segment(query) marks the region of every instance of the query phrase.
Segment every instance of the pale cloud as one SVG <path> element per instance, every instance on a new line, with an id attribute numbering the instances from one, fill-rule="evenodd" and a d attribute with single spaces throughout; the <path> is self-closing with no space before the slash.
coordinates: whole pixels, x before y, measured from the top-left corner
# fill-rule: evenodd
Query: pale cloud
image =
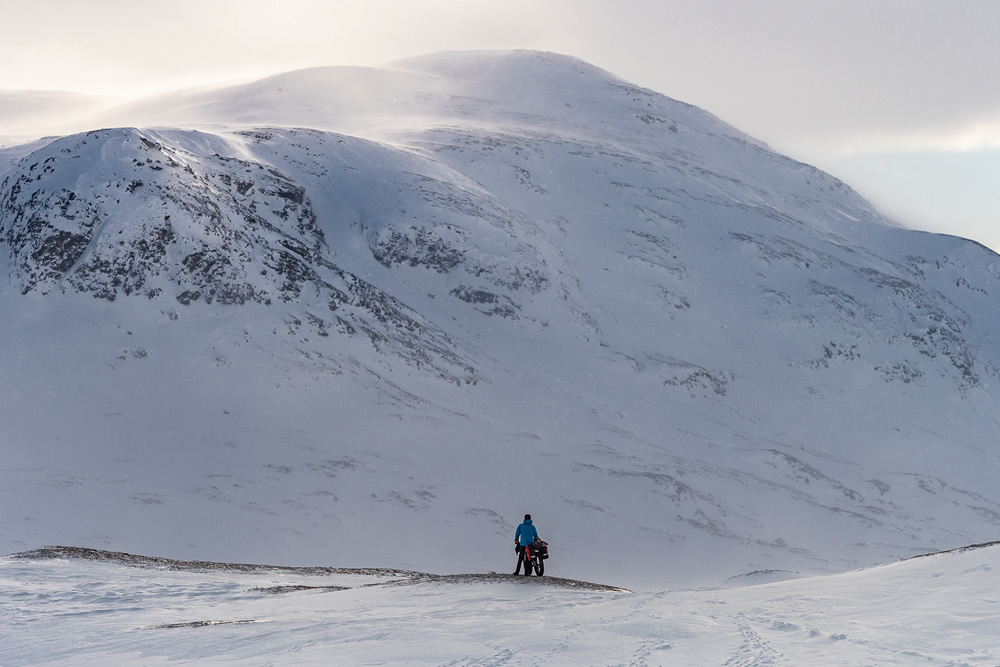
<path id="1" fill-rule="evenodd" d="M 259 76 L 319 65 L 379 65 L 387 61 L 444 49 L 505 48 L 538 42 L 539 28 L 514 9 L 531 7 L 527 2 L 500 3 L 410 0 L 333 1 L 329 0 L 172 0 L 168 3 L 115 0 L 96 2 L 57 0 L 40 3 L 0 2 L 15 5 L 5 17 L 5 24 L 15 27 L 0 44 L 0 57 L 9 65 L 0 70 L 0 89 L 51 89 L 107 93 L 142 92 L 250 76 Z"/>
<path id="2" fill-rule="evenodd" d="M 908 150 L 921 151 L 935 150 L 946 152 L 966 152 L 987 150 L 1000 148 L 1000 112 L 995 118 L 976 121 L 951 129 L 939 131 L 930 130 L 901 136 L 894 143 L 895 150 L 904 151 Z M 871 146 L 877 146 L 878 137 L 871 137 Z"/>
<path id="3" fill-rule="evenodd" d="M 835 132 L 801 139 L 798 143 L 799 150 L 809 155 L 826 155 L 836 158 L 859 154 L 874 153 L 939 152 L 945 153 L 982 151 L 1000 149 L 1000 111 L 994 117 L 914 128 L 906 127 L 845 128 Z"/>

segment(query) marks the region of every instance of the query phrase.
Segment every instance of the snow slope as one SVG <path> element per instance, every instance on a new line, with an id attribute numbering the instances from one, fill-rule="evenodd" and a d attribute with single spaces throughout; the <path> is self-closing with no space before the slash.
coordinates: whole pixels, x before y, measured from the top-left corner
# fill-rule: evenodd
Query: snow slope
<path id="1" fill-rule="evenodd" d="M 970 241 L 900 229 L 837 179 L 774 152 L 702 110 L 636 87 L 577 59 L 531 52 L 437 54 L 374 69 L 320 67 L 228 89 L 179 94 L 108 112 L 102 129 L 3 149 L 0 183 L 0 449 L 0 552 L 9 553 L 59 543 L 193 559 L 390 567 L 438 573 L 511 569 L 513 528 L 528 510 L 555 551 L 551 574 L 638 587 L 714 584 L 749 571 L 833 572 L 994 538 L 1000 518 L 995 446 L 998 368 L 997 255 Z"/>
<path id="2" fill-rule="evenodd" d="M 180 567 L 164 562 L 123 564 L 113 557 L 104 560 L 3 558 L 0 562 L 0 604 L 5 632 L 0 641 L 0 660 L 4 665 L 209 664 L 493 665 L 539 664 L 562 665 L 862 665 L 996 665 L 1000 658 L 995 638 L 998 613 L 996 545 L 931 556 L 843 574 L 733 588 L 637 592 L 564 580 L 482 575 L 439 578 L 408 572 L 286 570 L 240 566 Z"/>

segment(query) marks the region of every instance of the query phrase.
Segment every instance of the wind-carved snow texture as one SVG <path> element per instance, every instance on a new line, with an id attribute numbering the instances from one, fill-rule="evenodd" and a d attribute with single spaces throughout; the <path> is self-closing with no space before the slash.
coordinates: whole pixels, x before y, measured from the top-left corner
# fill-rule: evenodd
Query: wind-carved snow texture
<path id="1" fill-rule="evenodd" d="M 402 61 L 386 69 L 318 68 L 218 90 L 176 94 L 109 113 L 101 129 L 0 149 L 0 409 L 7 466 L 0 474 L 0 546 L 15 552 L 55 543 L 234 561 L 364 563 L 437 573 L 511 569 L 511 538 L 521 515 L 531 510 L 554 551 L 551 574 L 600 581 L 622 572 L 622 585 L 715 583 L 747 571 L 826 572 L 992 538 L 1000 526 L 995 447 L 1000 370 L 997 255 L 972 241 L 899 229 L 838 179 L 772 151 L 702 110 L 635 86 L 574 58 L 530 52 L 440 54 Z M 628 549 L 594 549 L 594 535 L 621 537 Z"/>
<path id="2" fill-rule="evenodd" d="M 809 282 L 810 301 L 818 304 L 815 313 L 801 318 L 812 327 L 830 331 L 841 329 L 849 338 L 823 345 L 822 355 L 808 363 L 815 367 L 828 367 L 832 361 L 855 361 L 863 359 L 870 344 L 885 342 L 871 336 L 873 325 L 877 325 L 880 336 L 887 336 L 890 342 L 910 345 L 916 354 L 930 359 L 941 357 L 952 367 L 948 371 L 960 391 L 979 386 L 981 380 L 972 354 L 963 335 L 969 316 L 943 294 L 921 286 L 915 273 L 906 266 L 895 266 L 893 274 L 858 262 L 851 252 L 847 259 L 823 252 L 817 252 L 782 238 L 767 238 L 734 232 L 733 238 L 754 248 L 766 264 L 789 263 L 808 270 L 813 277 Z M 894 364 L 888 368 L 877 366 L 887 380 L 918 381 L 922 374 L 915 362 Z M 834 271 L 848 273 L 862 285 L 851 294 L 822 281 L 822 276 Z M 777 312 L 783 304 L 798 309 L 802 303 L 792 304 L 787 298 L 770 312 Z M 869 296 L 865 301 L 854 295 L 860 292 Z"/>

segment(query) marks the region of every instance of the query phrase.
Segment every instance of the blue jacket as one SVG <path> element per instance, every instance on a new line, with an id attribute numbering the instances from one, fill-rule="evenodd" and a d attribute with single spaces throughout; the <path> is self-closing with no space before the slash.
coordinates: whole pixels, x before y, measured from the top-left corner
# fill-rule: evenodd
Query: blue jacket
<path id="1" fill-rule="evenodd" d="M 518 526 L 515 535 L 515 540 L 522 546 L 526 546 L 531 544 L 539 538 L 536 528 L 532 525 L 532 520 L 528 519 Z"/>

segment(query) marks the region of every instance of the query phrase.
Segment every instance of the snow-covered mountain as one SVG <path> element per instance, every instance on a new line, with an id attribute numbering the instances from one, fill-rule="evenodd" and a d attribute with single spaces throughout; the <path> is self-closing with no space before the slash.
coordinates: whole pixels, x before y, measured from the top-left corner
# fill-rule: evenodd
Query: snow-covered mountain
<path id="1" fill-rule="evenodd" d="M 713 583 L 750 570 L 831 571 L 993 538 L 1000 522 L 994 445 L 998 399 L 998 257 L 973 241 L 906 230 L 887 220 L 840 180 L 772 151 L 712 116 L 568 57 L 527 51 L 427 55 L 379 69 L 323 68 L 285 74 L 235 88 L 175 94 L 107 112 L 101 129 L 0 149 L 0 416 L 5 464 L 0 481 L 0 552 L 64 543 L 196 559 L 396 567 L 436 572 L 510 569 L 514 525 L 529 511 L 552 548 L 551 573 L 623 584 Z"/>

